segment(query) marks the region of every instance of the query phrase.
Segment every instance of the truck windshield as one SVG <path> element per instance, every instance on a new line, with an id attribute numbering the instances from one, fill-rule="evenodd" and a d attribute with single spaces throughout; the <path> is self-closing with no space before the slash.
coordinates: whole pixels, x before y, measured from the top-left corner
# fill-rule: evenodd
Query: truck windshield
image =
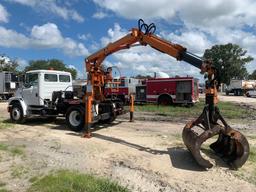
<path id="1" fill-rule="evenodd" d="M 36 73 L 28 73 L 27 75 L 26 73 L 25 81 L 25 85 L 28 86 L 33 86 L 38 84 L 38 74 Z"/>
<path id="2" fill-rule="evenodd" d="M 15 74 L 11 74 L 11 81 L 14 82 L 18 82 L 18 76 Z"/>

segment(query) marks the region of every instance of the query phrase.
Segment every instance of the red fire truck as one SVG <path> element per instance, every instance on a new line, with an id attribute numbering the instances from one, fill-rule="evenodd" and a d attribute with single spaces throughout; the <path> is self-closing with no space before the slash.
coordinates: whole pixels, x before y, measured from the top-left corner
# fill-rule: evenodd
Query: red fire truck
<path id="1" fill-rule="evenodd" d="M 136 95 L 135 100 L 138 102 L 146 102 L 155 103 L 163 105 L 169 105 L 175 103 L 184 104 L 189 105 L 199 101 L 199 83 L 198 79 L 191 77 L 179 77 L 175 78 L 155 78 L 146 80 L 144 85 L 137 86 L 136 89 Z"/>

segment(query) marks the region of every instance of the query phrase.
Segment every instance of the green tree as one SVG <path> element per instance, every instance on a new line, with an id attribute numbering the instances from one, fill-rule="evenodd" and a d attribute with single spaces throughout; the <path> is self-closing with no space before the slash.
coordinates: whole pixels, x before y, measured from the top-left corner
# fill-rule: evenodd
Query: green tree
<path id="1" fill-rule="evenodd" d="M 25 72 L 31 70 L 47 69 L 51 69 L 51 68 L 55 70 L 66 71 L 71 73 L 74 80 L 76 78 L 77 74 L 77 73 L 76 69 L 67 67 L 61 60 L 53 59 L 49 59 L 51 60 L 34 60 L 30 61 L 28 66 L 24 69 Z"/>
<path id="2" fill-rule="evenodd" d="M 256 80 L 256 70 L 254 70 L 248 77 L 248 79 L 252 79 Z"/>
<path id="3" fill-rule="evenodd" d="M 243 79 L 247 77 L 248 75 L 245 65 L 253 60 L 254 59 L 250 56 L 246 56 L 247 51 L 243 49 L 238 45 L 230 43 L 223 45 L 216 45 L 211 48 L 212 49 L 207 49 L 204 54 L 204 58 L 212 60 L 215 66 L 218 70 L 220 74 L 219 81 L 226 84 L 229 84 L 231 79 Z"/>
<path id="4" fill-rule="evenodd" d="M 13 60 L 12 61 L 9 57 L 5 56 L 0 56 L 0 71 L 7 71 L 16 72 L 17 70 L 18 65 L 17 61 Z"/>

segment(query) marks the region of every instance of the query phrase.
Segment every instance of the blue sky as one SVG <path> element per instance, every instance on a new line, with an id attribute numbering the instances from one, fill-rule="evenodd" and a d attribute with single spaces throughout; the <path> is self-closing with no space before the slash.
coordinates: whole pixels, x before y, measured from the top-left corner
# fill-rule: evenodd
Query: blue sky
<path id="1" fill-rule="evenodd" d="M 27 65 L 30 60 L 56 58 L 64 61 L 68 66 L 76 68 L 79 72 L 79 77 L 85 76 L 83 60 L 90 54 L 103 47 L 110 42 L 115 40 L 127 34 L 132 27 L 137 27 L 137 19 L 142 18 L 149 23 L 154 22 L 157 27 L 156 34 L 166 39 L 187 47 L 189 51 L 202 56 L 204 50 L 210 48 L 213 44 L 235 43 L 246 49 L 251 56 L 256 57 L 256 33 L 255 29 L 256 19 L 256 2 L 252 0 L 246 0 L 242 1 L 238 0 L 211 0 L 207 1 L 201 0 L 194 1 L 190 0 L 185 1 L 175 0 L 171 1 L 167 0 L 143 0 L 139 1 L 129 0 L 72 0 L 68 1 L 60 0 L 0 0 L 0 54 L 5 54 L 13 59 L 17 59 L 21 68 Z M 153 72 L 166 73 L 171 76 L 180 75 L 192 75 L 196 77 L 201 77 L 197 69 L 189 65 L 182 62 L 178 62 L 173 58 L 146 47 L 138 47 L 123 51 L 110 56 L 104 63 L 109 66 L 114 65 L 120 68 L 122 75 L 153 74 Z M 256 68 L 256 62 L 254 61 L 247 66 L 248 71 L 251 72 Z"/>

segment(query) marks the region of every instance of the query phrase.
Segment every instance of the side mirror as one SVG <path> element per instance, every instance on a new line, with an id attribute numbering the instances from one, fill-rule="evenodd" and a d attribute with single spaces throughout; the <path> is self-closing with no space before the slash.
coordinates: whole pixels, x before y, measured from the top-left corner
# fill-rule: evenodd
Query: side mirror
<path id="1" fill-rule="evenodd" d="M 24 82 L 24 87 L 27 88 L 33 87 L 32 86 L 32 84 L 30 83 Z"/>

